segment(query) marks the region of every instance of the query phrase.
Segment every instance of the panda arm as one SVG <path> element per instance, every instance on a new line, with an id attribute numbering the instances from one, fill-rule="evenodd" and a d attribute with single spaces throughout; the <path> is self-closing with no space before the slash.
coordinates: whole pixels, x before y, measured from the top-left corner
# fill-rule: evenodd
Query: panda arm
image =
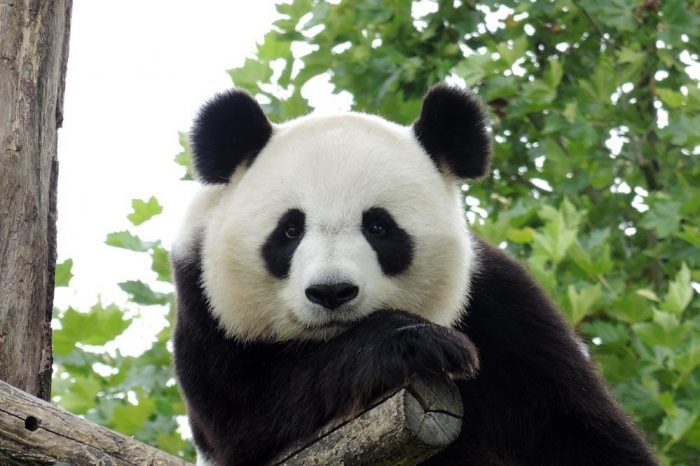
<path id="1" fill-rule="evenodd" d="M 244 375 L 239 380 L 237 397 L 246 396 L 248 407 L 243 406 L 236 422 L 246 426 L 240 431 L 243 435 L 229 446 L 230 461 L 238 458 L 245 445 L 255 445 L 263 456 L 278 451 L 293 442 L 308 437 L 332 419 L 352 415 L 365 407 L 372 399 L 389 390 L 406 383 L 411 374 L 418 373 L 427 376 L 444 377 L 447 371 L 461 378 L 471 375 L 476 365 L 476 355 L 469 341 L 463 335 L 404 313 L 380 311 L 375 313 L 358 325 L 332 340 L 324 343 L 294 343 L 286 345 L 269 345 L 265 349 L 257 348 L 257 358 L 263 357 L 265 369 Z M 256 432 L 248 437 L 247 432 Z"/>
<path id="2" fill-rule="evenodd" d="M 432 464 L 492 464 L 487 458 L 499 458 L 507 464 L 547 465 L 561 464 L 586 466 L 603 465 L 658 465 L 645 440 L 613 398 L 584 351 L 584 346 L 550 301 L 523 268 L 497 249 L 482 243 L 479 247 L 480 270 L 474 278 L 468 311 L 459 328 L 469 336 L 479 350 L 480 370 L 476 378 L 458 383 L 464 404 L 463 437 L 456 448 L 442 452 Z"/>
<path id="3" fill-rule="evenodd" d="M 469 339 L 462 333 L 430 323 L 418 317 L 400 311 L 378 311 L 329 342 L 243 343 L 224 335 L 207 309 L 198 280 L 198 268 L 175 263 L 175 269 L 178 292 L 178 324 L 175 337 L 176 370 L 186 399 L 198 449 L 221 464 L 240 465 L 259 464 L 293 442 L 307 437 L 332 419 L 348 415 L 365 407 L 371 399 L 406 382 L 410 375 L 470 377 L 478 365 L 476 353 Z"/>

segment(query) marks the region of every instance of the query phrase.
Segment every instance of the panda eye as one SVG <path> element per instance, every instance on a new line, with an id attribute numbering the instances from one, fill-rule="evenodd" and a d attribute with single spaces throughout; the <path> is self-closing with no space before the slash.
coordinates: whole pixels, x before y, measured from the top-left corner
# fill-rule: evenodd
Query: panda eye
<path id="1" fill-rule="evenodd" d="M 285 236 L 290 239 L 296 239 L 300 237 L 301 233 L 300 229 L 295 225 L 293 224 L 288 224 L 285 229 Z"/>
<path id="2" fill-rule="evenodd" d="M 367 231 L 371 236 L 379 238 L 386 236 L 387 232 L 387 228 L 382 222 L 374 221 L 367 226 Z"/>

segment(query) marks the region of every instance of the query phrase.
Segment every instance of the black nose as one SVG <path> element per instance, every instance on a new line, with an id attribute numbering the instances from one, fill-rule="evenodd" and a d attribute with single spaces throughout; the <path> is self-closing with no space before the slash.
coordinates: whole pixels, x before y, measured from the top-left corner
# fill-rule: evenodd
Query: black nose
<path id="1" fill-rule="evenodd" d="M 358 295 L 359 288 L 351 283 L 343 282 L 335 284 L 319 284 L 308 287 L 305 291 L 307 298 L 312 302 L 332 310 L 353 299 Z"/>

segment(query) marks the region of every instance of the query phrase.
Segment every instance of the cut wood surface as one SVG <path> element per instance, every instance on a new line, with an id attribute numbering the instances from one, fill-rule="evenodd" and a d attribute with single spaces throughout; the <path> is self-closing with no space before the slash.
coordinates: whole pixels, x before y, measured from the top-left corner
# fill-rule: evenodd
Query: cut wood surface
<path id="1" fill-rule="evenodd" d="M 53 297 L 55 254 L 56 180 L 58 167 L 56 159 L 57 129 L 61 123 L 63 93 L 72 0 L 31 1 L 27 0 L 0 0 L 0 379 L 44 399 L 49 398 L 51 375 L 51 334 L 50 327 Z"/>
<path id="2" fill-rule="evenodd" d="M 69 413 L 49 403 L 34 397 L 3 382 L 0 382 L 0 465 L 15 466 L 55 465 L 56 463 L 73 466 L 164 466 L 168 465 L 185 466 L 189 463 L 149 446 Z"/>
<path id="3" fill-rule="evenodd" d="M 386 398 L 380 400 L 366 411 L 350 421 L 333 423 L 314 438 L 289 450 L 274 461 L 276 466 L 318 465 L 369 466 L 414 465 L 429 458 L 457 439 L 461 430 L 463 410 L 460 393 L 452 381 L 426 381 L 418 379 L 404 388 Z"/>

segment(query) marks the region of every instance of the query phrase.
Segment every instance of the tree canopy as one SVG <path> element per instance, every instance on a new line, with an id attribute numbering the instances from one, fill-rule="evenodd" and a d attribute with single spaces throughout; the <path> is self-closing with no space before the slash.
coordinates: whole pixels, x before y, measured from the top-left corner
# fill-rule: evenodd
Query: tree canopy
<path id="1" fill-rule="evenodd" d="M 581 335 L 616 396 L 647 434 L 665 465 L 700 465 L 700 180 L 700 62 L 700 3 L 696 0 L 548 0 L 544 1 L 376 0 L 339 1 L 297 0 L 277 6 L 280 17 L 243 66 L 229 71 L 234 84 L 257 96 L 275 122 L 311 112 L 308 97 L 313 84 L 328 81 L 335 92 L 352 96 L 352 109 L 377 114 L 406 125 L 417 117 L 423 95 L 431 85 L 441 81 L 470 86 L 487 104 L 495 143 L 492 175 L 479 182 L 463 186 L 469 223 L 475 232 L 524 262 Z M 185 412 L 169 373 L 168 325 L 151 349 L 138 358 L 110 357 L 85 346 L 108 343 L 131 323 L 117 307 L 105 306 L 83 314 L 70 309 L 60 312 L 61 328 L 55 332 L 58 371 L 54 391 L 62 405 L 172 452 L 189 455 L 192 449 L 176 434 L 173 416 Z M 158 241 L 146 242 L 127 231 L 110 234 L 108 244 L 149 254 L 158 280 L 169 282 L 168 253 Z M 133 281 L 120 284 L 137 305 L 172 305 L 172 292 L 155 292 L 147 283 Z M 131 221 L 135 226 L 158 213 L 160 206 L 154 201 L 135 201 Z M 181 135 L 183 148 L 177 162 L 187 166 L 187 142 Z M 92 368 L 96 362 L 110 368 L 103 377 Z M 63 277 L 70 266 L 63 263 L 56 276 Z M 94 331 L 80 333 L 89 324 Z"/>

